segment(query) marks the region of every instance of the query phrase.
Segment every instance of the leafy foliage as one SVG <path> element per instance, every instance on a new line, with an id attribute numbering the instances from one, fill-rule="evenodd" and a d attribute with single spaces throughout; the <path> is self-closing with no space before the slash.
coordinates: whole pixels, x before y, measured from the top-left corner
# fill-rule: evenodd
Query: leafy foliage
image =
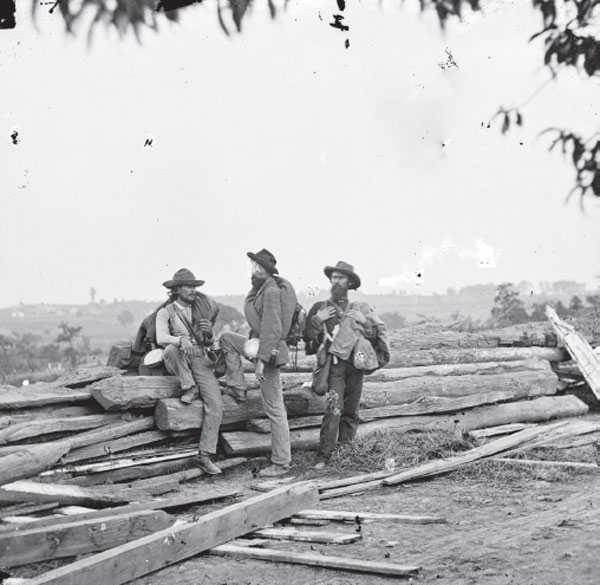
<path id="1" fill-rule="evenodd" d="M 529 318 L 523 302 L 519 297 L 519 293 L 513 289 L 512 283 L 505 283 L 498 286 L 491 314 L 493 319 L 499 327 L 528 322 Z"/>

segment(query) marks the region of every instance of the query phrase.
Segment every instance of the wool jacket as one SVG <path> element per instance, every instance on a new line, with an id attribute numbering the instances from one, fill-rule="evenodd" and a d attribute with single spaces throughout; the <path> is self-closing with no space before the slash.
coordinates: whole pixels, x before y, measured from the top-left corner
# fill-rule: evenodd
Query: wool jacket
<path id="1" fill-rule="evenodd" d="M 245 315 L 251 330 L 251 337 L 259 339 L 258 359 L 277 366 L 287 363 L 289 355 L 287 345 L 285 341 L 291 326 L 294 310 L 297 302 L 295 293 L 291 284 L 280 277 L 269 276 L 258 290 L 252 289 L 246 297 L 244 309 Z M 285 282 L 286 294 L 282 294 L 281 282 Z"/>

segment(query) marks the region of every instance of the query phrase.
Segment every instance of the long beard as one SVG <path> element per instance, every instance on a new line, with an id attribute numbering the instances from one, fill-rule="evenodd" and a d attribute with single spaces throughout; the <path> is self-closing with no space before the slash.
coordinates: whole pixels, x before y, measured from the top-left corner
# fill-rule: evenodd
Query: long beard
<path id="1" fill-rule="evenodd" d="M 337 283 L 331 287 L 331 295 L 334 300 L 339 300 L 347 297 L 347 289 L 339 284 Z"/>

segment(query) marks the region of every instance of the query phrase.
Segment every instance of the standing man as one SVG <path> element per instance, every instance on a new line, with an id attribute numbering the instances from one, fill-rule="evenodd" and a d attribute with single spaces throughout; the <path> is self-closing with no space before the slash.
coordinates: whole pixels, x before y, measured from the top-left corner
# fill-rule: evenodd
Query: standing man
<path id="1" fill-rule="evenodd" d="M 226 366 L 226 380 L 230 393 L 239 401 L 245 400 L 246 386 L 241 359 L 242 355 L 254 361 L 256 378 L 260 386 L 265 412 L 270 421 L 271 433 L 271 464 L 258 473 L 260 477 L 275 477 L 283 475 L 288 472 L 291 461 L 291 452 L 287 412 L 284 404 L 280 372 L 280 367 L 288 362 L 288 349 L 285 340 L 289 332 L 297 301 L 295 292 L 290 282 L 278 276 L 275 256 L 265 248 L 256 253 L 248 252 L 252 288 L 246 297 L 244 310 L 250 329 L 250 340 L 239 334 L 231 332 L 224 332 L 220 338 L 220 345 L 225 354 Z"/>
<path id="2" fill-rule="evenodd" d="M 204 280 L 197 280 L 192 272 L 183 268 L 175 273 L 172 279 L 162 284 L 170 290 L 171 302 L 159 310 L 156 317 L 156 336 L 157 344 L 164 348 L 163 360 L 167 371 L 179 378 L 183 393 L 180 398 L 181 402 L 189 405 L 200 396 L 203 404 L 203 416 L 197 461 L 199 467 L 205 472 L 212 475 L 221 473 L 221 469 L 212 462 L 211 457 L 216 451 L 219 429 L 222 418 L 222 401 L 219 386 L 212 367 L 212 363 L 207 354 L 207 348 L 214 340 L 213 327 L 219 311 L 217 303 L 211 298 L 195 290 L 204 284 Z"/>
<path id="3" fill-rule="evenodd" d="M 337 444 L 349 443 L 354 439 L 359 425 L 359 406 L 363 385 L 364 371 L 356 368 L 353 361 L 353 353 L 360 336 L 375 344 L 379 337 L 387 344 L 387 332 L 383 323 L 366 303 L 351 303 L 348 298 L 348 291 L 359 289 L 361 282 L 352 265 L 340 260 L 335 266 L 325 266 L 324 272 L 331 282 L 331 296 L 327 301 L 315 303 L 308 313 L 305 334 L 306 354 L 314 354 L 322 344 L 329 364 L 327 404 L 321 427 L 316 469 L 323 469 L 331 457 Z"/>

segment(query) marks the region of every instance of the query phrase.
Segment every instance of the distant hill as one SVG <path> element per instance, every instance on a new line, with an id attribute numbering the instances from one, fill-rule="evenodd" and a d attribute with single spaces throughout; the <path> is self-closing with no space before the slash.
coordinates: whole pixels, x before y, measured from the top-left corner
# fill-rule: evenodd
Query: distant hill
<path id="1" fill-rule="evenodd" d="M 27 333 L 37 336 L 41 345 L 55 341 L 61 323 L 82 327 L 82 335 L 88 337 L 92 348 L 99 348 L 106 352 L 115 342 L 133 339 L 142 320 L 160 304 L 160 300 L 153 302 L 132 300 L 108 303 L 90 303 L 82 305 L 24 304 L 0 310 L 0 335 L 10 336 L 14 332 L 20 335 Z M 464 288 L 457 292 L 450 290 L 449 294 L 425 296 L 396 293 L 392 294 L 366 295 L 359 292 L 353 293 L 353 299 L 367 302 L 376 308 L 379 313 L 392 312 L 400 313 L 410 324 L 429 319 L 448 320 L 458 312 L 462 317 L 470 317 L 475 320 L 489 319 L 496 289 L 493 283 Z M 568 304 L 572 290 L 564 290 L 562 294 L 520 295 L 527 306 L 552 299 Z M 218 302 L 243 312 L 244 295 L 229 295 L 215 297 Z M 299 300 L 307 310 L 314 302 L 327 298 L 327 291 L 322 291 L 317 295 L 299 294 Z"/>

